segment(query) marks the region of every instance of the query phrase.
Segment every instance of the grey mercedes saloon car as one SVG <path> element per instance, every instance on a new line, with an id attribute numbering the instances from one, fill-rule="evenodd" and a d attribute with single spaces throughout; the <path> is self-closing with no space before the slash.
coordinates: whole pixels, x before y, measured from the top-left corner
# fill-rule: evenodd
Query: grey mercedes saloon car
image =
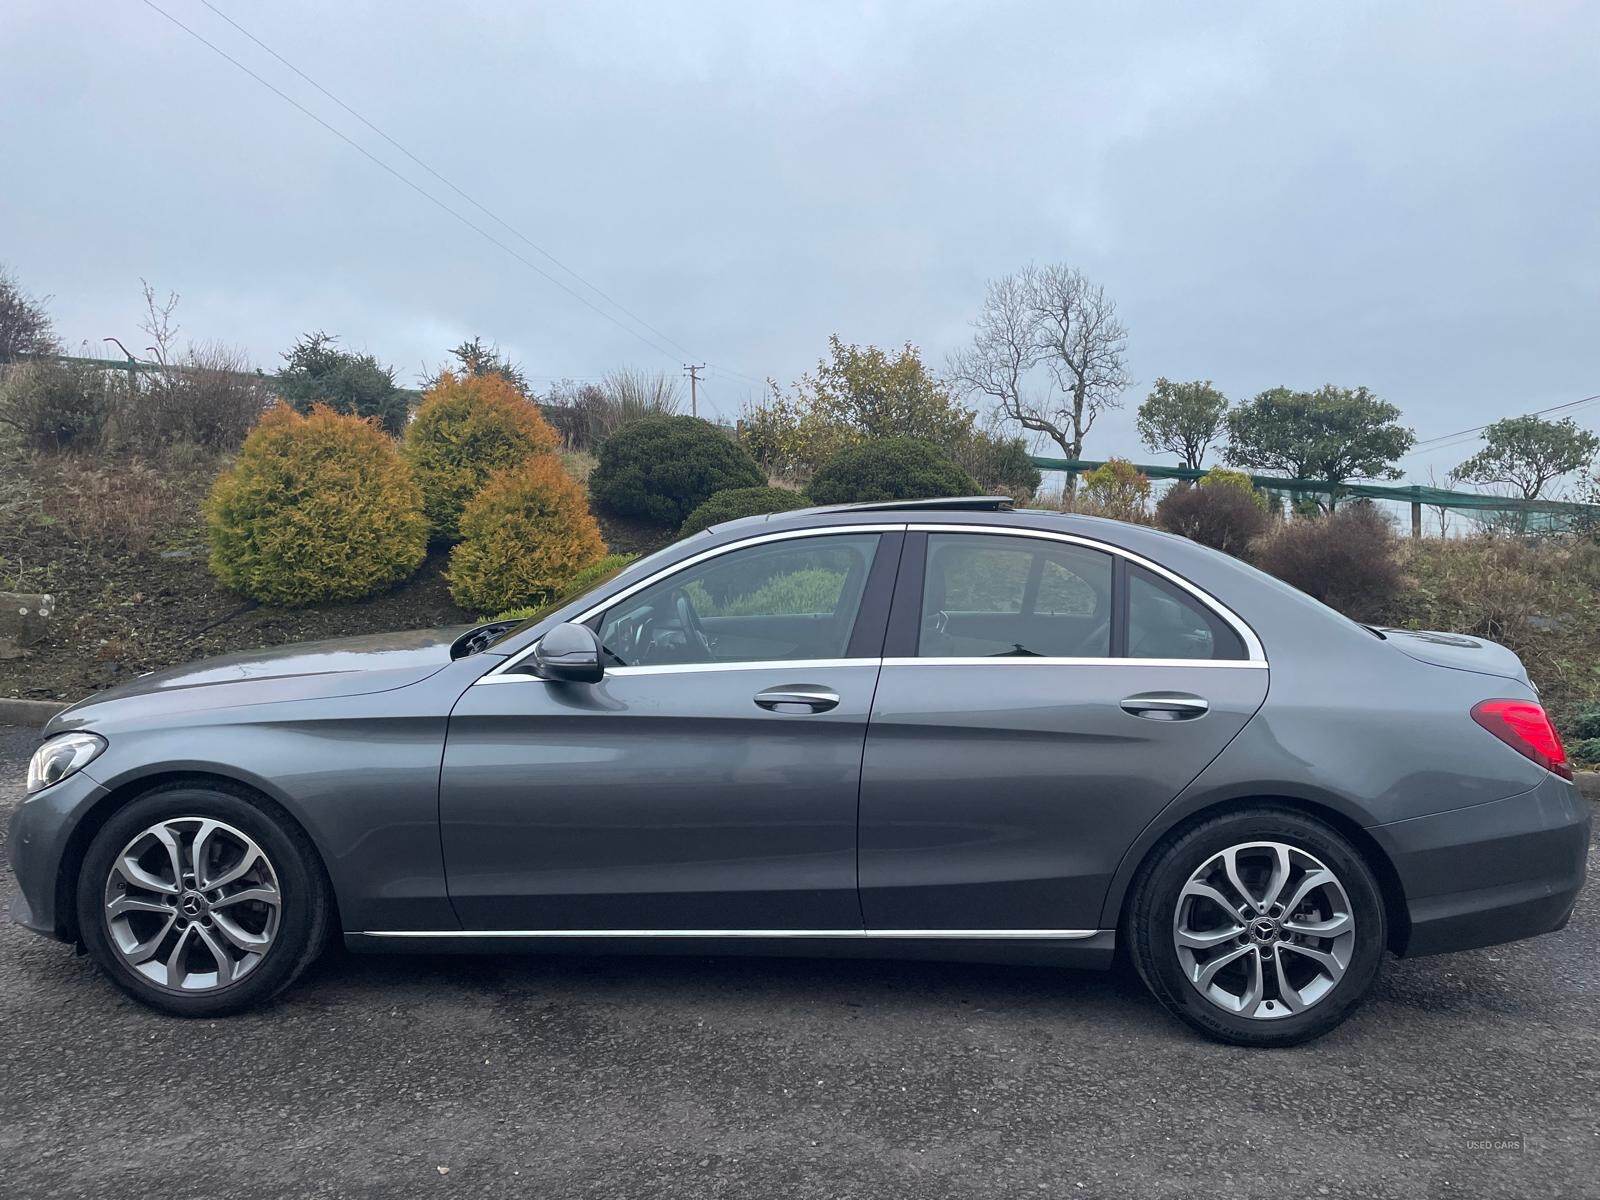
<path id="1" fill-rule="evenodd" d="M 1238 1044 L 1286 1045 L 1326 1032 L 1370 992 L 1384 959 L 1482 946 L 1561 929 L 1583 882 L 1590 816 L 1520 660 L 1478 638 L 1362 627 L 1233 558 L 1149 529 L 978 498 L 805 510 L 732 522 L 680 541 L 524 623 L 371 637 L 245 653 L 151 674 L 77 704 L 49 722 L 11 828 L 14 921 L 89 950 L 116 986 L 167 1013 L 211 1016 L 265 1000 L 287 986 L 335 934 L 357 951 L 526 950 L 903 956 L 1103 967 L 1124 953 L 1162 1004 L 1203 1033 Z"/>

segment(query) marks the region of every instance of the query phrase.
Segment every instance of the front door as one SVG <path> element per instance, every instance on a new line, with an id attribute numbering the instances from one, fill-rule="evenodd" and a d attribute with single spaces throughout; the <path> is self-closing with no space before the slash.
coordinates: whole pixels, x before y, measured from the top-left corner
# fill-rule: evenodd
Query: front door
<path id="1" fill-rule="evenodd" d="M 1266 662 L 1250 660 L 1240 635 L 1219 615 L 1169 579 L 1095 548 L 1064 540 L 982 533 L 909 534 L 862 769 L 860 881 L 866 928 L 876 932 L 1086 930 L 1096 929 L 1110 877 L 1137 834 L 1224 748 L 1266 698 Z"/>
<path id="2" fill-rule="evenodd" d="M 861 757 L 901 533 L 870 531 L 814 534 L 752 544 L 691 564 L 628 593 L 591 620 L 607 652 L 607 672 L 598 685 L 576 685 L 505 675 L 469 688 L 451 716 L 441 787 L 441 825 L 450 897 L 463 927 L 470 930 L 687 932 L 836 931 L 859 934 L 862 927 L 856 880 L 856 819 Z"/>

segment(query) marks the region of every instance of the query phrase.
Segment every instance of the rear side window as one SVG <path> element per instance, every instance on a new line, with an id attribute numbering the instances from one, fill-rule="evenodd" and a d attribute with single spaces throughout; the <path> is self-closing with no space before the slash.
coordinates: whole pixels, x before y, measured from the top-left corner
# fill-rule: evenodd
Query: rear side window
<path id="1" fill-rule="evenodd" d="M 1143 568 L 1130 564 L 1127 569 L 1128 587 L 1127 654 L 1129 658 L 1231 660 L 1245 659 L 1247 655 L 1240 636 L 1218 616 L 1183 590 Z"/>
<path id="2" fill-rule="evenodd" d="M 932 533 L 928 535 L 918 647 L 918 657 L 1107 657 L 1111 650 L 1112 564 L 1109 554 L 1069 544 L 997 535 Z"/>

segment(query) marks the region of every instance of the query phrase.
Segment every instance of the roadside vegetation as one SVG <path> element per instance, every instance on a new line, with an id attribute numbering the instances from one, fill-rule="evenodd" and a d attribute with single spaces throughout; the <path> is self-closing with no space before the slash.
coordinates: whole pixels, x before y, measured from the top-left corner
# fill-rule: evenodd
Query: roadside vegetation
<path id="1" fill-rule="evenodd" d="M 913 344 L 887 350 L 831 338 L 815 369 L 747 406 L 736 429 L 684 415 L 676 379 L 620 368 L 593 385 L 560 384 L 536 396 L 520 366 L 477 337 L 451 348 L 419 394 L 398 386 L 393 368 L 322 330 L 299 337 L 270 374 L 227 346 L 181 340 L 175 298 L 144 287 L 146 333 L 157 357 L 132 368 L 64 357 L 45 303 L 0 271 L 0 590 L 53 594 L 59 615 L 46 643 L 0 658 L 0 694 L 67 699 L 143 671 L 215 652 L 307 638 L 462 623 L 496 614 L 526 614 L 673 540 L 723 521 L 812 505 L 978 493 L 1160 527 L 1244 559 L 1366 623 L 1457 631 L 1505 643 L 1522 657 L 1578 760 L 1600 764 L 1600 521 L 1551 534 L 1523 519 L 1489 519 L 1472 536 L 1402 538 L 1381 509 L 1331 493 L 1316 499 L 1262 493 L 1239 467 L 1334 483 L 1393 478 L 1415 441 L 1396 407 L 1360 387 L 1274 388 L 1236 404 L 1209 380 L 1156 380 L 1136 414 L 1145 446 L 1204 475 L 1160 491 L 1134 463 L 1114 458 L 1046 493 L 1029 453 L 1040 447 L 1080 460 L 1098 415 L 1123 402 L 1126 333 L 1107 294 L 1076 272 L 1062 266 L 1028 270 L 990 284 L 970 343 L 936 372 Z M 1573 422 L 1533 416 L 1496 421 L 1449 481 L 1505 489 L 1518 498 L 1600 500 L 1596 437 Z"/>

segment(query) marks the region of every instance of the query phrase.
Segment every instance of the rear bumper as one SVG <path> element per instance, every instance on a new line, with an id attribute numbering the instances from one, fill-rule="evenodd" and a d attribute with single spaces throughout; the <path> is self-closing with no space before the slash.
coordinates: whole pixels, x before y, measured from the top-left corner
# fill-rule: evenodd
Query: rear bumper
<path id="1" fill-rule="evenodd" d="M 1585 879 L 1591 824 L 1590 805 L 1572 784 L 1551 775 L 1532 790 L 1506 799 L 1368 829 L 1388 854 L 1403 888 L 1409 926 L 1395 946 L 1399 954 L 1410 957 L 1499 944 L 1558 930 L 1567 923 Z"/>

